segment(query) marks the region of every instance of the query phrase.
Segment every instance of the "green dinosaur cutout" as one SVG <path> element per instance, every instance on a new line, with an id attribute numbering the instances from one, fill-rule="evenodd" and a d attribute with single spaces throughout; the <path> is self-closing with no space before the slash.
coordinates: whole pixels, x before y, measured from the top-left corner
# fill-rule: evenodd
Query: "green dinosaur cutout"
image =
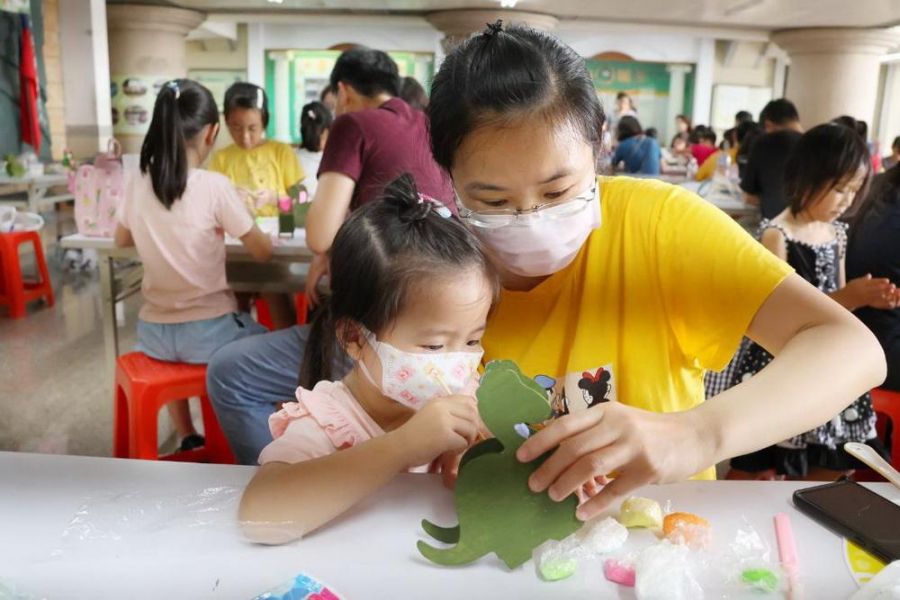
<path id="1" fill-rule="evenodd" d="M 536 423 L 550 418 L 551 410 L 545 390 L 522 373 L 516 364 L 510 361 L 495 361 L 488 364 L 477 393 L 479 414 L 495 438 L 486 440 L 470 448 L 461 460 L 455 492 L 455 503 L 459 525 L 447 529 L 423 520 L 422 525 L 427 534 L 438 541 L 456 546 L 443 549 L 435 548 L 422 541 L 417 544 L 419 551 L 432 562 L 444 565 L 460 565 L 470 563 L 493 551 L 510 568 L 515 568 L 529 559 L 534 548 L 550 539 L 560 540 L 579 529 L 582 524 L 574 517 L 578 499 L 573 495 L 561 502 L 553 502 L 546 493 L 533 493 L 528 487 L 527 480 L 548 455 L 524 465 L 516 459 L 515 452 L 524 440 L 513 428 L 518 423 Z"/>

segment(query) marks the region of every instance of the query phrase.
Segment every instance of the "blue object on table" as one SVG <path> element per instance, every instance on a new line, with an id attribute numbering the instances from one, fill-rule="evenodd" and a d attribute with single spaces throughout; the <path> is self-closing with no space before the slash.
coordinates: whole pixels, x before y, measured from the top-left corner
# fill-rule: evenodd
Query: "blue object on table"
<path id="1" fill-rule="evenodd" d="M 256 597 L 252 600 L 340 600 L 340 597 L 329 589 L 323 584 L 302 572 L 295 577 Z"/>

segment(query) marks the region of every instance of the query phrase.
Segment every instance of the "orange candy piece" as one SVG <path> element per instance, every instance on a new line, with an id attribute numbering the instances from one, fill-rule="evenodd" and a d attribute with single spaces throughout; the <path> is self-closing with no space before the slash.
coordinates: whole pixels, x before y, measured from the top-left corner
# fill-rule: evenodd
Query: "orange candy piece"
<path id="1" fill-rule="evenodd" d="M 675 512 L 666 515 L 663 521 L 663 533 L 666 538 L 678 543 L 684 543 L 693 547 L 703 547 L 708 545 L 711 528 L 707 520 L 695 514 L 684 512 Z"/>

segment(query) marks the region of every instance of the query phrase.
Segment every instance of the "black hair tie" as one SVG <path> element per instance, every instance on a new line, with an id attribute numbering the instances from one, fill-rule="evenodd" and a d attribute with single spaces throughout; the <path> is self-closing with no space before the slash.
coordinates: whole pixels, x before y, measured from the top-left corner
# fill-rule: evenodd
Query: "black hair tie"
<path id="1" fill-rule="evenodd" d="M 502 26 L 502 19 L 498 19 L 493 23 L 487 23 L 486 25 L 487 29 L 484 31 L 483 35 L 485 38 L 492 39 L 498 34 L 503 31 Z"/>
<path id="2" fill-rule="evenodd" d="M 411 223 L 423 220 L 428 216 L 431 211 L 431 202 L 417 202 L 415 203 L 401 205 L 399 215 L 400 221 L 404 223 Z"/>

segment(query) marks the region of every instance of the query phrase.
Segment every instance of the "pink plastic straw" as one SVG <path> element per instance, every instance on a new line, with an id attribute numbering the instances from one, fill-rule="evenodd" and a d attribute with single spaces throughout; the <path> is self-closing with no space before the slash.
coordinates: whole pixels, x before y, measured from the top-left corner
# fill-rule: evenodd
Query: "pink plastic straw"
<path id="1" fill-rule="evenodd" d="M 795 539 L 789 515 L 785 513 L 777 513 L 774 518 L 775 530 L 779 553 L 779 557 L 781 564 L 788 576 L 789 584 L 788 597 L 797 600 L 799 597 L 799 586 L 797 581 L 798 561 L 798 557 Z"/>

